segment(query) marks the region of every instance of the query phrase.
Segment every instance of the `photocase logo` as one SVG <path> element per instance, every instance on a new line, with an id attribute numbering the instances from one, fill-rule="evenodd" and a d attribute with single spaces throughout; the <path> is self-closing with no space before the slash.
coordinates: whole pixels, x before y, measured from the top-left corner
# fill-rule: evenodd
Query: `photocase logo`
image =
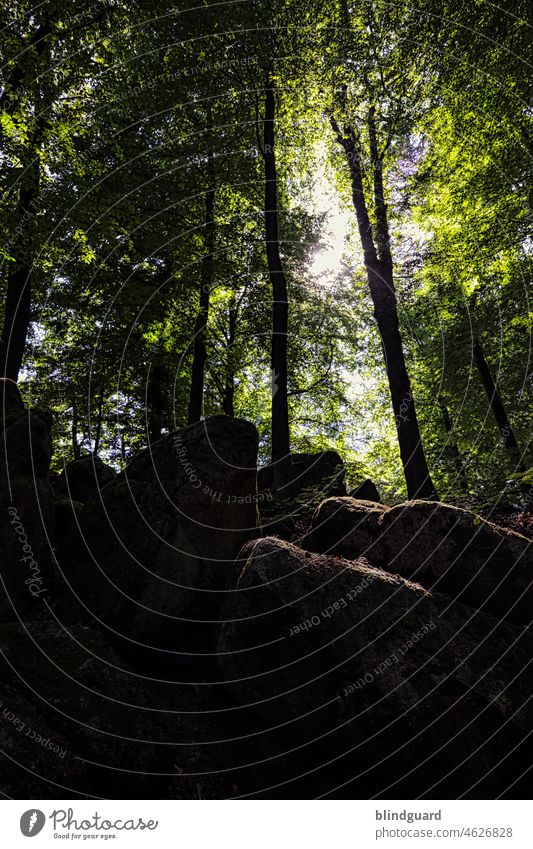
<path id="1" fill-rule="evenodd" d="M 22 814 L 20 821 L 20 828 L 23 835 L 27 837 L 32 837 L 40 833 L 45 824 L 46 818 L 43 812 L 37 809 L 31 809 Z"/>

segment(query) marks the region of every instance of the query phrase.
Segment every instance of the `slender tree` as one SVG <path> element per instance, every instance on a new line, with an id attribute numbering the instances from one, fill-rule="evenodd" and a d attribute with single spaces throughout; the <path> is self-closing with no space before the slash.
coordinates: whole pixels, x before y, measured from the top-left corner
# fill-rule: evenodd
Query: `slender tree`
<path id="1" fill-rule="evenodd" d="M 265 232 L 268 269 L 272 291 L 272 337 L 271 360 L 272 388 L 272 462 L 278 466 L 282 478 L 290 466 L 290 439 L 288 399 L 287 350 L 288 320 L 288 289 L 280 254 L 278 218 L 278 184 L 275 149 L 276 96 L 271 69 L 269 69 L 265 87 L 265 95 L 263 149 L 265 180 Z"/>
<path id="2" fill-rule="evenodd" d="M 32 281 L 35 252 L 34 235 L 41 181 L 41 153 L 51 102 L 49 79 L 44 75 L 33 98 L 32 109 L 34 116 L 28 140 L 23 146 L 21 157 L 22 163 L 22 174 L 18 181 L 18 197 L 15 214 L 14 238 L 8 248 L 13 261 L 8 264 L 4 317 L 0 341 L 0 376 L 17 381 L 22 365 L 30 321 L 32 298 Z M 3 113 L 12 118 L 20 106 L 21 88 L 30 78 L 30 64 L 33 57 L 39 72 L 46 63 L 49 71 L 51 49 L 50 40 L 53 28 L 46 6 L 41 22 L 28 39 L 19 34 L 20 48 L 1 97 Z"/>
<path id="3" fill-rule="evenodd" d="M 213 283 L 214 273 L 215 221 L 214 217 L 216 182 L 214 142 L 213 144 L 213 120 L 211 107 L 208 105 L 206 135 L 208 142 L 207 160 L 206 164 L 207 186 L 205 193 L 204 230 L 204 253 L 201 263 L 199 306 L 194 333 L 193 356 L 190 397 L 188 408 L 188 423 L 191 424 L 200 420 L 203 414 L 203 401 L 207 352 L 206 338 L 209 315 L 210 295 Z"/>
<path id="4" fill-rule="evenodd" d="M 382 344 L 403 467 L 409 498 L 436 498 L 436 493 L 431 478 L 424 453 L 410 380 L 407 370 L 399 325 L 393 273 L 393 264 L 390 246 L 390 236 L 384 192 L 382 171 L 384 151 L 379 151 L 375 123 L 375 107 L 370 105 L 367 118 L 367 127 L 369 136 L 373 185 L 373 209 L 376 226 L 373 232 L 363 180 L 361 143 L 353 126 L 348 124 L 341 130 L 334 116 L 329 119 L 337 140 L 344 150 L 350 172 L 353 204 L 355 209 L 369 288 L 374 308 L 374 313 Z"/>
<path id="5" fill-rule="evenodd" d="M 475 339 L 473 346 L 473 357 L 489 402 L 491 411 L 501 434 L 503 444 L 507 451 L 515 472 L 522 472 L 526 470 L 515 435 L 502 399 L 487 362 L 482 344 L 479 339 Z"/>

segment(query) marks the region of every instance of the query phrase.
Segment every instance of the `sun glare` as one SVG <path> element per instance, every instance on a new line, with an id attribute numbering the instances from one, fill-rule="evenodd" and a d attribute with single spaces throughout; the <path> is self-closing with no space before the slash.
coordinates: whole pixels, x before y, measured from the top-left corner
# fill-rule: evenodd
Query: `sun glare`
<path id="1" fill-rule="evenodd" d="M 349 251 L 349 238 L 353 225 L 353 213 L 341 207 L 339 203 L 338 195 L 323 168 L 315 182 L 310 204 L 316 214 L 326 214 L 320 245 L 313 255 L 309 268 L 312 275 L 326 284 L 334 279 L 340 269 L 343 256 Z"/>

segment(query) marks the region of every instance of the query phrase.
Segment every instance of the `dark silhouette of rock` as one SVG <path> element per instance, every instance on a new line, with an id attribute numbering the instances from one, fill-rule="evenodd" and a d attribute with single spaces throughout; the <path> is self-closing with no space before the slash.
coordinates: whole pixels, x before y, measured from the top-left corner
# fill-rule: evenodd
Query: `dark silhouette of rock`
<path id="1" fill-rule="evenodd" d="M 525 790 L 523 774 L 530 764 L 530 750 L 525 738 L 531 727 L 533 708 L 529 698 L 531 675 L 528 670 L 533 646 L 531 635 L 489 615 L 478 613 L 441 595 L 431 595 L 420 586 L 368 566 L 365 561 L 353 562 L 312 554 L 280 540 L 266 538 L 247 545 L 240 558 L 248 557 L 245 569 L 238 568 L 234 595 L 230 596 L 219 643 L 219 662 L 231 699 L 264 717 L 271 728 L 284 728 L 303 746 L 321 743 L 330 759 L 338 758 L 341 765 L 350 757 L 348 796 L 361 791 L 364 796 L 450 798 L 461 796 L 485 798 L 505 792 L 515 780 L 512 794 Z"/>
<path id="2" fill-rule="evenodd" d="M 263 523 L 263 530 L 266 536 L 277 536 L 281 539 L 289 541 L 293 537 L 296 532 L 296 523 L 290 516 L 286 517 L 282 516 L 281 517 L 270 519 L 267 518 Z"/>
<path id="3" fill-rule="evenodd" d="M 466 510 L 449 505 L 424 501 L 414 501 L 393 507 L 380 518 L 379 535 L 382 557 L 376 559 L 376 565 L 385 565 L 389 570 L 421 582 L 425 586 L 448 594 L 471 606 L 479 607 L 519 624 L 530 625 L 533 618 L 533 542 L 517 533 L 498 527 Z"/>
<path id="4" fill-rule="evenodd" d="M 355 499 L 381 503 L 381 497 L 379 492 L 372 480 L 367 478 L 359 485 L 352 490 L 349 494 L 350 497 Z"/>
<path id="5" fill-rule="evenodd" d="M 0 418 L 6 423 L 12 416 L 16 416 L 25 411 L 24 403 L 17 384 L 12 380 L 5 378 L 0 378 Z"/>
<path id="6" fill-rule="evenodd" d="M 0 709 L 0 743 L 3 753 L 1 789 L 13 798 L 75 798 L 85 795 L 109 798 L 221 799 L 252 795 L 269 798 L 314 798 L 325 787 L 320 773 L 305 777 L 310 761 L 294 750 L 294 741 L 282 731 L 268 734 L 261 718 L 232 704 L 216 681 L 220 675 L 213 658 L 198 656 L 191 681 L 173 680 L 168 656 L 163 656 L 161 675 L 152 667 L 148 675 L 136 672 L 94 627 L 69 626 L 65 629 L 53 621 L 26 624 L 28 632 L 19 626 L 0 627 L 0 646 L 7 659 L 0 658 L 3 684 Z"/>
<path id="7" fill-rule="evenodd" d="M 86 455 L 67 464 L 56 482 L 54 487 L 59 494 L 71 500 L 84 503 L 96 494 L 108 483 L 116 477 L 116 472 L 99 458 L 93 455 Z"/>
<path id="8" fill-rule="evenodd" d="M 153 645 L 176 645 L 177 633 L 193 623 L 204 623 L 216 617 L 232 572 L 232 563 L 243 543 L 256 535 L 257 504 L 256 481 L 257 432 L 249 422 L 224 416 L 215 416 L 162 439 L 141 453 L 122 474 L 105 486 L 97 496 L 86 503 L 78 518 L 79 527 L 70 525 L 59 547 L 59 560 L 75 592 L 96 618 L 127 638 Z"/>
<path id="9" fill-rule="evenodd" d="M 315 454 L 305 453 L 299 453 L 291 455 L 292 467 L 292 477 L 286 488 L 287 491 L 285 495 L 292 496 L 309 488 L 315 488 L 320 489 L 322 498 L 331 495 L 346 495 L 346 488 L 344 482 L 344 464 L 341 457 L 335 451 L 326 451 Z M 258 470 L 258 487 L 261 492 L 273 490 L 275 477 L 273 465 L 268 465 Z M 282 491 L 281 496 L 285 497 Z"/>
<path id="10" fill-rule="evenodd" d="M 66 738 L 58 722 L 53 727 L 44 715 L 38 700 L 31 702 L 19 681 L 19 686 L 2 685 L 2 704 L 0 710 L 0 747 L 2 751 L 2 792 L 11 798 L 57 799 L 59 795 L 70 798 L 85 798 L 87 794 L 95 795 L 91 780 L 82 761 L 73 756 L 71 742 Z"/>
<path id="11" fill-rule="evenodd" d="M 56 498 L 54 505 L 54 543 L 56 546 L 63 537 L 71 525 L 80 514 L 84 503 L 67 499 Z"/>
<path id="12" fill-rule="evenodd" d="M 3 408 L 7 414 L 0 424 L 0 572 L 3 582 L 0 605 L 0 621 L 16 620 L 17 616 L 37 615 L 43 605 L 43 599 L 51 585 L 51 539 L 54 518 L 53 493 L 48 481 L 48 473 L 51 456 L 51 415 L 36 409 L 26 410 L 16 384 L 4 379 L 2 383 Z"/>
<path id="13" fill-rule="evenodd" d="M 45 737 L 61 748 L 59 752 L 51 750 L 42 763 L 42 772 L 49 781 L 59 780 L 68 792 L 63 794 L 90 792 L 94 795 L 112 795 L 119 781 L 123 792 L 139 797 L 158 790 L 162 782 L 149 773 L 171 773 L 174 760 L 173 748 L 166 744 L 173 737 L 175 720 L 163 687 L 143 678 L 132 670 L 94 627 L 72 626 L 65 628 L 51 620 L 47 622 L 28 622 L 25 627 L 14 625 L 0 626 L 0 647 L 5 655 L 0 661 L 2 678 L 11 690 L 4 703 L 41 737 Z M 11 732 L 11 749 L 27 767 L 42 760 L 42 742 L 33 738 L 29 749 Z M 124 773 L 117 775 L 113 768 L 121 769 Z"/>
<path id="14" fill-rule="evenodd" d="M 372 565 L 417 581 L 429 589 L 433 588 L 476 608 L 484 607 L 487 611 L 521 625 L 531 625 L 533 613 L 533 542 L 517 533 L 497 526 L 464 509 L 430 501 L 413 501 L 390 508 L 346 498 L 325 500 L 319 507 L 313 517 L 311 529 L 301 544 L 313 552 L 336 554 L 352 560 L 364 556 Z"/>
<path id="15" fill-rule="evenodd" d="M 348 559 L 367 558 L 379 565 L 382 558 L 376 553 L 379 546 L 379 519 L 389 508 L 372 501 L 356 500 L 350 497 L 325 499 L 318 507 L 313 515 L 310 530 L 301 543 L 304 548 L 320 553 L 340 555 Z"/>

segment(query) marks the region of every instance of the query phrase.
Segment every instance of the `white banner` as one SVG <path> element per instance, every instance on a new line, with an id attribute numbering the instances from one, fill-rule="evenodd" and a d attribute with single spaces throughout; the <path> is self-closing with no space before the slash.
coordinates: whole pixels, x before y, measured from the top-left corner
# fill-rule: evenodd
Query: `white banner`
<path id="1" fill-rule="evenodd" d="M 7 848 L 32 845 L 36 847 L 67 844 L 131 847 L 185 847 L 189 849 L 360 849 L 367 847 L 408 847 L 412 849 L 436 849 L 440 847 L 500 847 L 504 849 L 531 849 L 533 842 L 528 814 L 530 802 L 518 801 L 357 801 L 154 801 L 150 800 L 82 801 L 22 801 L 4 801 L 0 808 L 1 844 Z M 34 837 L 36 844 L 27 844 Z"/>

